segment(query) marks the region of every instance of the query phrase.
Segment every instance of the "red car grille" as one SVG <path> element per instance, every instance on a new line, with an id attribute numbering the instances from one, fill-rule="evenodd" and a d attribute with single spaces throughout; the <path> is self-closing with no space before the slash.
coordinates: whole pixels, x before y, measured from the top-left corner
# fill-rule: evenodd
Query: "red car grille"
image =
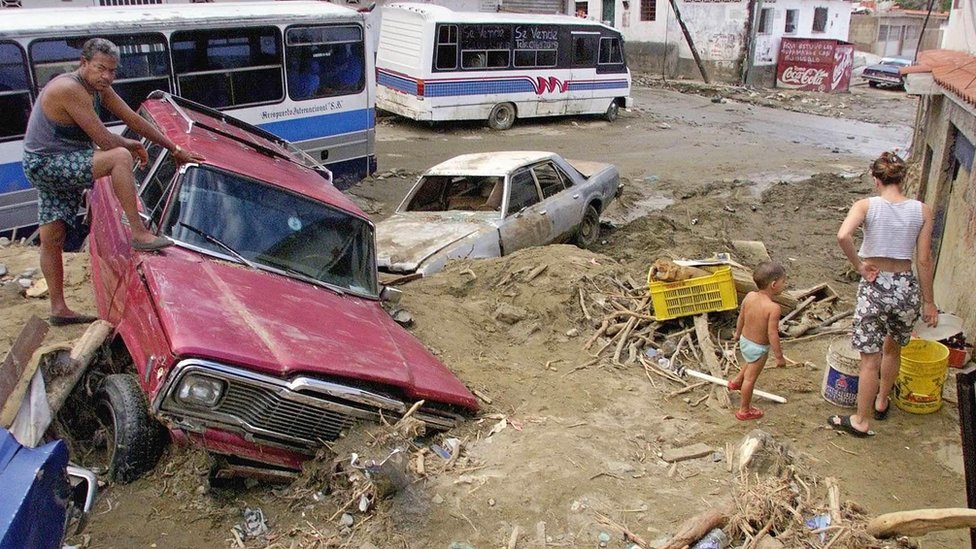
<path id="1" fill-rule="evenodd" d="M 324 400 L 319 407 L 283 399 L 273 391 L 259 387 L 232 384 L 215 411 L 237 417 L 256 430 L 266 432 L 270 437 L 280 436 L 296 441 L 300 440 L 311 446 L 321 446 L 323 442 L 332 441 L 355 422 L 356 418 L 337 410 L 325 409 L 330 403 Z M 335 403 L 337 409 L 342 405 Z"/>

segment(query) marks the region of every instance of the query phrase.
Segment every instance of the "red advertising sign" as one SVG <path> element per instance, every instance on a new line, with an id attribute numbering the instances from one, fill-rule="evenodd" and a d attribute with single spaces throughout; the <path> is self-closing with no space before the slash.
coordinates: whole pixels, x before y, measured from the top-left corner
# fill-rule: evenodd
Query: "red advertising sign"
<path id="1" fill-rule="evenodd" d="M 853 44 L 831 39 L 806 39 L 782 38 L 777 66 L 777 87 L 822 92 L 846 91 L 849 86 L 853 61 Z"/>

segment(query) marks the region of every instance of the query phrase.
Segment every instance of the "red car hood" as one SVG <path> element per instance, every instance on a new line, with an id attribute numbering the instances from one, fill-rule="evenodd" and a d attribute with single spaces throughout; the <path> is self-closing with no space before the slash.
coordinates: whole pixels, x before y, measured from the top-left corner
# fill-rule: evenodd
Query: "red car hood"
<path id="1" fill-rule="evenodd" d="M 285 378 L 300 374 L 349 378 L 394 386 L 400 389 L 405 397 L 452 404 L 474 410 L 478 408 L 476 399 L 458 379 L 414 337 L 394 322 L 378 302 L 335 292 L 282 276 L 206 258 L 189 257 L 180 250 L 175 249 L 165 255 L 146 256 L 141 265 L 149 291 L 155 301 L 161 323 L 175 354 L 180 357 L 199 357 L 245 367 L 264 374 Z"/>

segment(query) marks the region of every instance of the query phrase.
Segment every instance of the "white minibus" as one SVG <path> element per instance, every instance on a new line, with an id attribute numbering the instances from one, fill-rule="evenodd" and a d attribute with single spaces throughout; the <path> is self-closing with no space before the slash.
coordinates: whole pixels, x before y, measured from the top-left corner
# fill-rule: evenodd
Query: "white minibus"
<path id="1" fill-rule="evenodd" d="M 377 81 L 376 104 L 378 108 L 416 120 L 434 121 L 483 119 L 494 129 L 508 129 L 517 118 L 583 114 L 604 114 L 609 121 L 615 119 L 619 108 L 630 106 L 631 76 L 625 60 L 623 38 L 617 30 L 599 23 L 571 16 L 480 12 L 461 12 L 430 4 L 394 3 L 383 8 L 377 53 Z"/>
<path id="2" fill-rule="evenodd" d="M 21 165 L 23 139 L 28 117 L 39 91 L 53 76 L 76 69 L 82 44 L 91 37 L 103 37 L 119 45 L 121 57 L 114 89 L 134 109 L 154 90 L 166 91 L 223 111 L 295 143 L 332 171 L 335 185 L 342 190 L 376 170 L 373 54 L 368 54 L 363 13 L 320 1 L 259 2 L 240 3 L 180 4 L 116 7 L 3 10 L 0 26 L 0 234 L 36 224 L 36 194 L 24 176 Z M 106 116 L 108 127 L 121 131 L 121 123 Z"/>

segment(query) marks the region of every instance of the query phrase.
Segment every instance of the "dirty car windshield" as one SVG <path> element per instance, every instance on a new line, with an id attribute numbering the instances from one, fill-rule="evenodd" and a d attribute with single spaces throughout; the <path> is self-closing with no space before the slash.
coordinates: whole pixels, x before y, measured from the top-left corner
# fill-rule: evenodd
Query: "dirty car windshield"
<path id="1" fill-rule="evenodd" d="M 373 251 L 373 231 L 368 222 L 327 205 L 239 175 L 206 167 L 190 167 L 182 179 L 178 193 L 163 224 L 164 232 L 176 240 L 202 250 L 225 256 L 227 251 L 187 226 L 213 237 L 260 267 L 268 267 L 328 284 L 357 294 L 376 295 L 376 286 Z"/>

